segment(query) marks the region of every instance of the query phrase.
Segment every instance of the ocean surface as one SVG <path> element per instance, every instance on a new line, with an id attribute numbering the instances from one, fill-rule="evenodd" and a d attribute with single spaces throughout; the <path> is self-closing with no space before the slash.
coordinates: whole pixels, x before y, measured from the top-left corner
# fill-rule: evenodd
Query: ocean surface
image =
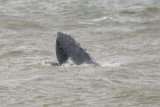
<path id="1" fill-rule="evenodd" d="M 160 107 L 160 0 L 0 0 L 0 107 Z M 44 62 L 57 62 L 55 50 L 56 36 L 57 32 L 62 32 L 70 35 L 75 38 L 76 41 L 80 43 L 82 47 L 87 49 L 87 52 L 102 66 L 93 66 L 84 64 L 80 65 L 66 65 L 57 67 L 51 66 Z"/>

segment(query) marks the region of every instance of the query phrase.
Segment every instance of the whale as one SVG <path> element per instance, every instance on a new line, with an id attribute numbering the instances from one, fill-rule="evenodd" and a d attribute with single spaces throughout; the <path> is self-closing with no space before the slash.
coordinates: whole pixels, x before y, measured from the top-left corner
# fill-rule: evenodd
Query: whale
<path id="1" fill-rule="evenodd" d="M 56 46 L 56 55 L 58 62 L 59 63 L 54 63 L 53 61 L 52 66 L 60 66 L 64 64 L 70 59 L 74 62 L 75 65 L 88 64 L 95 66 L 99 66 L 100 65 L 96 62 L 94 60 L 86 51 L 86 49 L 83 49 L 77 41 L 76 43 L 76 40 L 70 36 L 70 35 L 59 32 L 57 33 Z"/>

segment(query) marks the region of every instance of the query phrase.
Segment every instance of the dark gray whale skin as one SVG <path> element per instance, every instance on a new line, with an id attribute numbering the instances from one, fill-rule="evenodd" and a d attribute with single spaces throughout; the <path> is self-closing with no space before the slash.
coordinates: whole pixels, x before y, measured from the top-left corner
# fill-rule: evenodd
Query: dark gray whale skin
<path id="1" fill-rule="evenodd" d="M 90 56 L 76 41 L 70 36 L 66 34 L 64 34 L 60 32 L 57 33 L 56 46 L 56 53 L 57 59 L 59 63 L 60 64 L 56 63 L 52 63 L 53 66 L 56 66 L 64 64 L 69 58 L 77 65 L 84 64 L 82 63 L 90 64 L 96 66 L 100 65 L 99 64 L 93 61 L 93 60 Z"/>

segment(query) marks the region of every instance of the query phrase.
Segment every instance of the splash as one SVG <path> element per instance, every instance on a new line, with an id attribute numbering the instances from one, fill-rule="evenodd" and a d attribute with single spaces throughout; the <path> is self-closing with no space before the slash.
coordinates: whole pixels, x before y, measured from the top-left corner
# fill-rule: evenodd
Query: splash
<path id="1" fill-rule="evenodd" d="M 106 64 L 101 64 L 101 67 L 118 67 L 122 64 L 118 63 L 104 63 Z"/>

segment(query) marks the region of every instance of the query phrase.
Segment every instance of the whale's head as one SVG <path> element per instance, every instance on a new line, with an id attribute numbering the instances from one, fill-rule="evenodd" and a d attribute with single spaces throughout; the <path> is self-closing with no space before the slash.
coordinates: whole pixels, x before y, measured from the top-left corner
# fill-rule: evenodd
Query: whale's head
<path id="1" fill-rule="evenodd" d="M 57 59 L 60 65 L 61 65 L 66 62 L 69 58 L 76 64 L 79 65 L 85 62 L 94 62 L 90 56 L 79 44 L 79 43 L 76 42 L 75 39 L 70 36 L 71 35 L 64 34 L 60 32 L 57 33 L 56 46 L 56 53 Z"/>

